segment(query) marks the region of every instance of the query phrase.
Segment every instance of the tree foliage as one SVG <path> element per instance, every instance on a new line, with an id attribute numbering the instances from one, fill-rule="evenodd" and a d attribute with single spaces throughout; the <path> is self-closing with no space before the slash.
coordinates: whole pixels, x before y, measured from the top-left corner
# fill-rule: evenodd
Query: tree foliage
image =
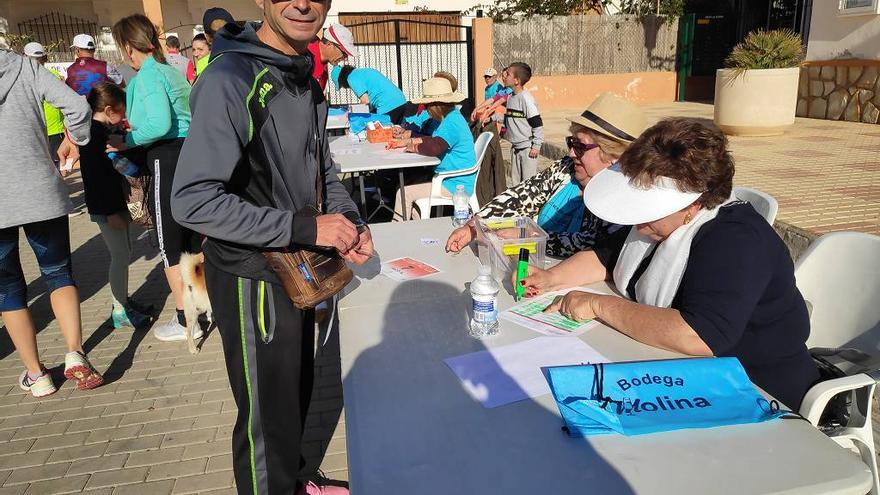
<path id="1" fill-rule="evenodd" d="M 516 16 L 527 18 L 534 16 L 559 16 L 577 14 L 584 14 L 589 12 L 602 13 L 609 0 L 494 0 L 494 2 L 473 7 L 470 11 L 483 10 L 487 16 L 498 22 L 510 21 Z"/>

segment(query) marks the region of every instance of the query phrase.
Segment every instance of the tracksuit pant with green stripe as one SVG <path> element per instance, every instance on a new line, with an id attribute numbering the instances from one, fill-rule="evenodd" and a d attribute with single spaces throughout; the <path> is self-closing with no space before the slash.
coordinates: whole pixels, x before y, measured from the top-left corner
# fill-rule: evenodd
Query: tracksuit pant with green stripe
<path id="1" fill-rule="evenodd" d="M 228 375 L 238 412 L 232 439 L 233 467 L 239 495 L 294 494 L 299 488 L 297 476 L 302 464 L 301 441 L 313 383 L 314 312 L 295 309 L 281 286 L 236 276 L 220 270 L 206 262 L 206 281 L 214 316 L 222 339 Z"/>

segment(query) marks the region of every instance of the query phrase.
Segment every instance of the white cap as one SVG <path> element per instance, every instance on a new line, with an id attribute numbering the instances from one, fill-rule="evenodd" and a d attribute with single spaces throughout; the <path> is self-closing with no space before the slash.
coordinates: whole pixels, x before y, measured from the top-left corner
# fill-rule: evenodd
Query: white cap
<path id="1" fill-rule="evenodd" d="M 618 165 L 613 165 L 594 176 L 585 187 L 583 195 L 586 207 L 599 218 L 608 222 L 623 225 L 636 225 L 659 220 L 694 203 L 702 194 L 698 192 L 689 192 L 681 190 L 675 180 L 667 177 L 658 177 L 650 187 L 643 188 L 633 184 L 629 177 L 625 176 Z"/>
<path id="2" fill-rule="evenodd" d="M 356 57 L 358 52 L 354 44 L 354 39 L 352 34 L 348 28 L 340 24 L 333 24 L 326 29 L 323 36 L 327 40 L 339 46 L 346 55 L 350 57 Z"/>
<path id="3" fill-rule="evenodd" d="M 30 42 L 25 45 L 23 51 L 24 55 L 34 58 L 40 58 L 46 55 L 45 49 L 43 45 L 37 42 Z"/>
<path id="4" fill-rule="evenodd" d="M 490 67 L 484 72 L 484 76 L 489 77 L 493 77 L 497 75 L 497 70 L 491 67 Z"/>
<path id="5" fill-rule="evenodd" d="M 73 39 L 73 43 L 70 48 L 76 48 L 92 50 L 97 49 L 96 44 L 94 39 L 91 35 L 85 34 L 77 34 Z"/>

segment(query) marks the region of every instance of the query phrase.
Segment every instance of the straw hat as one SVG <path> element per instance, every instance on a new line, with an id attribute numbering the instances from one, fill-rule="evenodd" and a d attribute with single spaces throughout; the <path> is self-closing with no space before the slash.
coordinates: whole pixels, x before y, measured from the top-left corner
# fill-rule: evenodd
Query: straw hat
<path id="1" fill-rule="evenodd" d="M 648 127 L 646 116 L 639 106 L 623 98 L 608 92 L 599 95 L 593 103 L 580 115 L 566 118 L 571 122 L 588 128 L 610 138 L 627 143 L 633 142 Z"/>
<path id="2" fill-rule="evenodd" d="M 449 80 L 441 77 L 433 77 L 423 81 L 423 97 L 413 99 L 411 103 L 419 104 L 442 103 L 459 103 L 467 98 L 462 93 L 453 91 Z"/>

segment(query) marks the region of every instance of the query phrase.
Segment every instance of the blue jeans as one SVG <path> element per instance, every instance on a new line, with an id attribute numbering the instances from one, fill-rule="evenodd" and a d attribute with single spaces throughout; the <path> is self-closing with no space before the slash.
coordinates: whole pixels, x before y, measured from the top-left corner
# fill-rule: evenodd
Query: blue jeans
<path id="1" fill-rule="evenodd" d="M 67 215 L 53 219 L 17 226 L 0 229 L 0 311 L 11 311 L 27 308 L 27 287 L 21 265 L 19 254 L 19 228 L 23 228 L 27 239 L 37 259 L 41 273 L 50 293 L 57 289 L 68 286 L 76 286 L 73 280 L 70 245 L 69 220 Z"/>

